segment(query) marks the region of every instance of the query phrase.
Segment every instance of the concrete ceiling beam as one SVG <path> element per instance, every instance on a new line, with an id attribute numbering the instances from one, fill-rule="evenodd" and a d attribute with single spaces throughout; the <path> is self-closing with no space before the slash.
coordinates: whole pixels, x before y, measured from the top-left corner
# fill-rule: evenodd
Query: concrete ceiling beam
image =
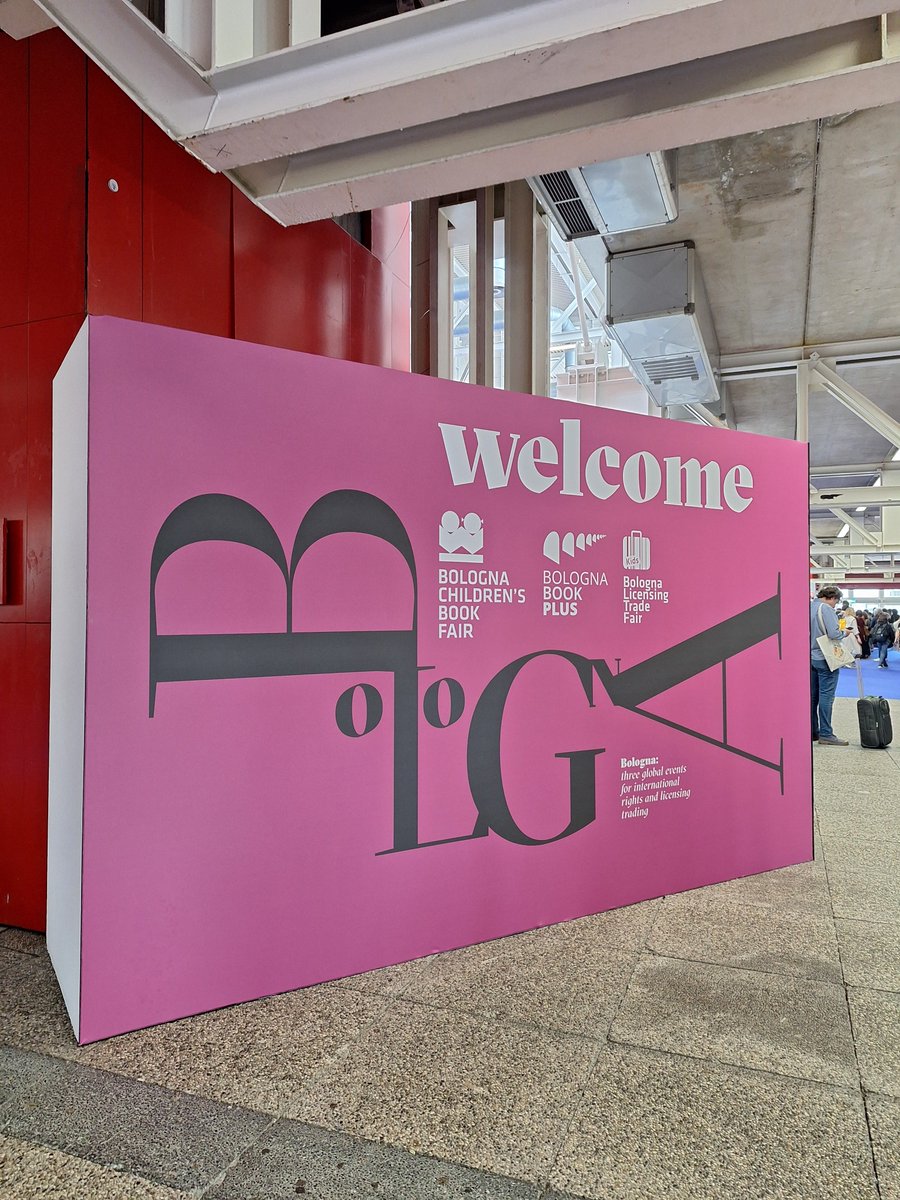
<path id="1" fill-rule="evenodd" d="M 900 59 L 883 60 L 878 5 L 867 0 L 691 0 L 608 0 L 602 5 L 585 5 L 582 0 L 467 0 L 466 4 L 439 5 L 205 72 L 123 0 L 39 0 L 40 4 L 161 126 L 215 171 L 224 171 L 278 221 L 290 224 L 494 183 L 589 162 L 718 138 L 900 100 Z"/>
<path id="2" fill-rule="evenodd" d="M 395 202 L 481 186 L 487 183 L 566 168 L 580 164 L 732 136 L 857 108 L 900 101 L 900 60 L 854 63 L 860 30 L 847 40 L 835 39 L 835 30 L 719 56 L 548 97 L 409 128 L 251 166 L 232 173 L 261 206 L 284 225 Z M 816 42 L 823 56 L 817 61 L 810 42 Z"/>

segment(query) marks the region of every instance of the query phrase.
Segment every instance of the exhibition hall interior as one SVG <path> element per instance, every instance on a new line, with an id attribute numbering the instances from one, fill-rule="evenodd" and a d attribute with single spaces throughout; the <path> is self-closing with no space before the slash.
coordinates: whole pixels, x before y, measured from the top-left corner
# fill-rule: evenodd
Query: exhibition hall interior
<path id="1" fill-rule="evenodd" d="M 900 14 L 865 0 L 0 0 L 3 191 L 0 266 L 0 1200 L 360 1200 L 812 1200 L 900 1200 L 900 741 L 900 427 Z"/>

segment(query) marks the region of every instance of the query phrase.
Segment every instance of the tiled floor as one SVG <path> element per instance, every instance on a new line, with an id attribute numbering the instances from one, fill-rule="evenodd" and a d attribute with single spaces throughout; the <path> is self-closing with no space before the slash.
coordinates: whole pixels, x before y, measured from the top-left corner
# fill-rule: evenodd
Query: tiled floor
<path id="1" fill-rule="evenodd" d="M 534 1200 L 575 1196 L 599 1200 L 900 1199 L 900 749 L 870 753 L 855 746 L 816 749 L 817 861 L 133 1034 L 81 1049 L 74 1046 L 41 938 L 0 929 L 0 1199 L 113 1200 L 265 1200 L 303 1195 L 324 1200 Z M 837 730 L 856 741 L 854 702 L 836 702 Z"/>

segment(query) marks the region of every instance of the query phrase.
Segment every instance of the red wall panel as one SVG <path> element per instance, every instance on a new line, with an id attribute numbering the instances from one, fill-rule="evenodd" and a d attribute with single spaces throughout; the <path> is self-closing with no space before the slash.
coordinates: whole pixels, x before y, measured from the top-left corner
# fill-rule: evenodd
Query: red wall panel
<path id="1" fill-rule="evenodd" d="M 352 238 L 332 222 L 321 222 L 284 229 L 276 224 L 240 193 L 234 192 L 234 278 L 235 338 L 341 358 L 347 357 L 349 350 L 348 304 Z"/>
<path id="2" fill-rule="evenodd" d="M 411 204 L 405 203 L 372 210 L 372 253 L 381 262 L 402 282 L 408 286 L 410 282 L 411 234 Z"/>
<path id="3" fill-rule="evenodd" d="M 4 572 L 8 602 L 0 605 L 0 623 L 25 621 L 24 533 L 27 508 L 27 405 L 28 383 L 27 325 L 0 328 L 0 518 L 11 522 L 5 560 L 0 566 Z M 0 724 L 4 712 L 0 707 Z"/>
<path id="4" fill-rule="evenodd" d="M 350 294 L 350 308 L 349 317 L 351 341 L 349 357 L 355 361 L 378 365 L 389 366 L 391 361 L 391 336 L 390 329 L 391 299 L 391 272 L 358 243 L 353 243 L 351 251 Z"/>
<path id="5" fill-rule="evenodd" d="M 51 550 L 51 459 L 52 437 L 52 380 L 83 321 L 82 314 L 43 322 L 33 322 L 28 327 L 28 417 L 27 428 L 28 468 L 25 579 L 26 619 L 30 622 L 50 622 Z"/>
<path id="6" fill-rule="evenodd" d="M 411 205 L 402 204 L 374 210 L 372 214 L 372 253 L 391 273 L 389 308 L 386 319 L 390 332 L 391 345 L 388 365 L 401 370 L 409 371 L 411 355 L 411 316 L 410 293 L 411 263 Z"/>
<path id="7" fill-rule="evenodd" d="M 87 73 L 88 100 L 87 283 L 87 308 L 90 313 L 141 320 L 143 307 L 142 250 L 142 156 L 143 116 L 139 109 L 101 70 L 91 63 Z M 114 182 L 117 190 L 110 190 L 110 181 Z"/>
<path id="8" fill-rule="evenodd" d="M 232 336 L 231 206 L 233 187 L 225 177 L 213 175 L 145 117 L 143 121 L 143 317 L 147 322 L 224 336 Z"/>
<path id="9" fill-rule="evenodd" d="M 0 626 L 0 731 L 0 752 L 2 795 L 0 806 L 0 923 L 35 929 L 44 929 L 46 905 L 47 769 L 47 747 L 49 724 L 49 625 L 18 625 Z"/>
<path id="10" fill-rule="evenodd" d="M 85 275 L 85 165 L 86 119 L 85 96 L 86 60 L 82 53 L 60 30 L 51 30 L 29 39 L 29 230 L 28 253 L 28 320 L 40 320 L 84 311 Z"/>
<path id="11" fill-rule="evenodd" d="M 28 303 L 27 280 L 28 250 L 28 54 L 27 41 L 17 42 L 0 32 L 0 112 L 3 116 L 0 126 L 0 161 L 3 165 L 3 185 L 0 197 L 0 327 L 23 322 L 27 319 Z"/>
<path id="12" fill-rule="evenodd" d="M 57 30 L 17 43 L 0 34 L 0 98 L 6 118 L 0 129 L 5 184 L 0 237 L 0 516 L 12 521 L 13 603 L 0 609 L 0 923 L 44 928 L 49 687 L 50 520 L 52 379 L 86 312 L 111 314 L 327 355 L 402 366 L 408 359 L 409 286 L 403 270 L 409 243 L 403 205 L 373 216 L 374 257 L 332 222 L 281 229 L 222 178 L 213 175 L 174 144 Z"/>
<path id="13" fill-rule="evenodd" d="M 397 276 L 393 276 L 391 288 L 391 322 L 390 326 L 391 344 L 391 366 L 396 369 L 407 371 L 411 370 L 411 293 L 409 283 L 401 281 Z"/>

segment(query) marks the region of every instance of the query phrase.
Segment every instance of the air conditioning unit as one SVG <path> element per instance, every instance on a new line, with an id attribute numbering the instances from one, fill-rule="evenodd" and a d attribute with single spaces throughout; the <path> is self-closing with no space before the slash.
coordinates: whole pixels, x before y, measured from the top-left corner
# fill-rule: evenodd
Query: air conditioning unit
<path id="1" fill-rule="evenodd" d="M 619 233 L 662 225 L 673 221 L 677 216 L 674 152 L 652 152 L 535 176 L 527 180 L 565 240 Z"/>
<path id="2" fill-rule="evenodd" d="M 719 404 L 719 349 L 714 325 L 692 242 L 685 242 L 609 255 L 606 274 L 607 323 L 633 370 L 656 403 L 662 407 L 673 405 Z"/>

